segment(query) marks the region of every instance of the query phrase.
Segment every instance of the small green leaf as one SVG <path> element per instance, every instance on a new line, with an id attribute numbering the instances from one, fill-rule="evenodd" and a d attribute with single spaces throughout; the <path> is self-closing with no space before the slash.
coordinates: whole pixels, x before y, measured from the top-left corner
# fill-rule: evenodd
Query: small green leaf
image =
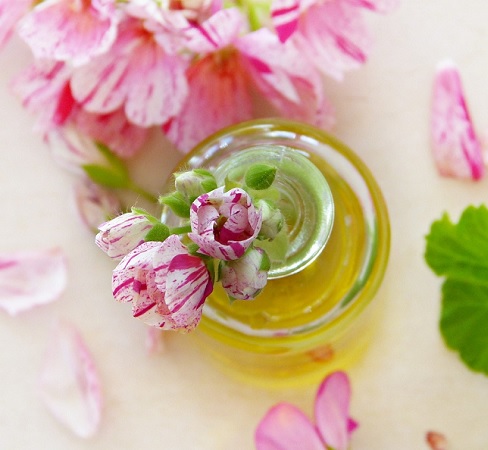
<path id="1" fill-rule="evenodd" d="M 149 212 L 142 208 L 138 207 L 132 207 L 131 210 L 132 213 L 138 215 L 142 215 L 146 217 L 151 224 L 156 225 L 160 223 L 161 223 L 160 220 L 155 217 L 149 213 Z"/>
<path id="2" fill-rule="evenodd" d="M 87 164 L 82 166 L 83 169 L 90 179 L 94 182 L 98 184 L 106 187 L 115 188 L 125 188 L 129 186 L 130 180 L 127 173 L 119 171 L 111 167 L 107 167 L 95 164 Z"/>
<path id="3" fill-rule="evenodd" d="M 104 144 L 100 142 L 95 142 L 98 149 L 102 154 L 105 158 L 111 167 L 115 169 L 118 172 L 128 174 L 128 170 L 126 165 L 123 160 L 114 153 Z"/>
<path id="4" fill-rule="evenodd" d="M 425 261 L 437 275 L 446 276 L 442 289 L 442 303 L 440 323 L 441 333 L 447 346 L 457 351 L 465 364 L 473 370 L 488 374 L 488 334 L 486 330 L 488 319 L 488 209 L 483 204 L 479 207 L 470 206 L 464 210 L 457 224 L 453 224 L 446 213 L 440 220 L 434 222 L 426 239 Z"/>
<path id="5" fill-rule="evenodd" d="M 266 189 L 270 187 L 274 181 L 276 173 L 276 167 L 266 164 L 253 164 L 247 171 L 245 175 L 245 182 L 248 187 L 255 190 L 261 190 Z"/>
<path id="6" fill-rule="evenodd" d="M 160 203 L 168 206 L 173 212 L 173 213 L 179 217 L 186 218 L 190 217 L 190 205 L 183 195 L 179 192 L 173 192 L 173 193 L 160 197 L 159 200 Z"/>
<path id="7" fill-rule="evenodd" d="M 270 259 L 266 252 L 266 251 L 263 250 L 261 263 L 259 269 L 260 271 L 264 271 L 268 272 L 270 270 L 271 264 Z"/>
<path id="8" fill-rule="evenodd" d="M 151 241 L 158 241 L 162 242 L 166 240 L 170 234 L 169 229 L 165 224 L 161 223 L 154 225 L 152 229 L 146 234 L 145 239 L 146 242 Z"/>

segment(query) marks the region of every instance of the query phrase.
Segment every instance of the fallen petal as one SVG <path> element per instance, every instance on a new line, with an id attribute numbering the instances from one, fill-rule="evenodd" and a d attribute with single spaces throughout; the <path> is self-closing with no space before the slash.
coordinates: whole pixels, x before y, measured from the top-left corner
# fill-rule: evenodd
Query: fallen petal
<path id="1" fill-rule="evenodd" d="M 98 429 L 101 417 L 102 401 L 101 387 L 97 371 L 91 355 L 79 332 L 70 324 L 63 322 L 58 322 L 48 347 L 40 378 L 40 395 L 45 405 L 57 420 L 78 436 L 85 438 L 92 436 Z"/>
<path id="2" fill-rule="evenodd" d="M 302 411 L 290 404 L 284 403 L 280 403 L 269 410 L 256 429 L 255 438 L 256 450 L 324 450 L 324 446 L 314 426 Z"/>
<path id="3" fill-rule="evenodd" d="M 30 251 L 0 254 L 0 307 L 12 315 L 29 309 L 37 305 L 45 304 L 57 300 L 66 287 L 67 279 L 67 270 L 65 256 L 59 248 L 40 251 Z"/>
<path id="4" fill-rule="evenodd" d="M 426 434 L 426 440 L 432 450 L 447 450 L 447 440 L 443 434 L 436 432 L 431 431 Z"/>
<path id="5" fill-rule="evenodd" d="M 434 159 L 440 174 L 447 177 L 479 179 L 484 175 L 484 169 L 481 145 L 474 129 L 465 99 L 461 80 L 458 69 L 451 61 L 445 61 L 438 66 L 434 80 L 431 119 L 431 130 L 432 148 Z"/>
<path id="6" fill-rule="evenodd" d="M 343 372 L 335 372 L 325 378 L 318 390 L 315 405 L 315 416 L 318 429 L 325 443 L 336 450 L 346 450 L 348 447 L 350 432 L 358 425 L 349 419 L 350 386 L 348 376 Z"/>

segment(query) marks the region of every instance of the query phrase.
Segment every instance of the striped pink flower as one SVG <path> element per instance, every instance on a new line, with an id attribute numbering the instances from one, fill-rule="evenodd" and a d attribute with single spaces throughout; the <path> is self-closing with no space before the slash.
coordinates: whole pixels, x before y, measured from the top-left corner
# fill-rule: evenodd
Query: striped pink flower
<path id="1" fill-rule="evenodd" d="M 152 226 L 148 219 L 143 215 L 139 215 L 131 213 L 125 213 L 109 221 L 102 224 L 98 227 L 100 231 L 96 236 L 95 241 L 98 247 L 104 251 L 108 256 L 114 259 L 120 259 L 122 258 L 144 242 L 144 236 L 148 233 Z"/>
<path id="2" fill-rule="evenodd" d="M 262 215 L 260 211 L 255 209 L 250 197 L 244 190 L 237 188 L 224 192 L 225 188 L 221 187 L 199 197 L 192 203 L 190 211 L 190 220 L 192 232 L 188 234 L 189 238 L 199 246 L 199 251 L 203 254 L 223 260 L 234 260 L 243 256 L 245 252 L 256 238 L 260 230 L 262 222 Z"/>
<path id="3" fill-rule="evenodd" d="M 62 61 L 69 61 L 77 65 L 85 63 L 97 55 L 103 54 L 110 48 L 114 41 L 117 33 L 117 25 L 114 0 L 47 0 L 39 3 L 20 23 L 18 32 L 31 48 L 36 58 L 47 58 Z"/>
<path id="4" fill-rule="evenodd" d="M 172 235 L 163 242 L 146 242 L 140 245 L 125 257 L 114 270 L 112 285 L 114 298 L 120 302 L 130 302 L 132 306 L 132 314 L 149 325 L 168 330 L 192 331 L 200 320 L 205 300 L 213 289 L 213 284 L 210 274 L 201 258 L 189 254 L 187 249 L 180 241 L 177 235 Z"/>

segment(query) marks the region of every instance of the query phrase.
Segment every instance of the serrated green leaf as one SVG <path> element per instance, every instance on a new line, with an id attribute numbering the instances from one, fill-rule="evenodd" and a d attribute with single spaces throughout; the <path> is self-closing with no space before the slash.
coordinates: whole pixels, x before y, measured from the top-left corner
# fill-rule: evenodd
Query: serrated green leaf
<path id="1" fill-rule="evenodd" d="M 146 242 L 151 241 L 155 241 L 162 242 L 166 240 L 170 234 L 169 228 L 164 224 L 160 223 L 153 226 L 150 231 L 146 234 L 145 239 Z"/>
<path id="2" fill-rule="evenodd" d="M 458 224 L 453 224 L 446 213 L 440 220 L 433 223 L 429 234 L 426 238 L 427 242 L 425 257 L 428 264 L 437 275 L 441 275 L 465 281 L 488 285 L 488 209 L 483 205 L 479 207 L 471 206 L 465 209 L 460 218 Z"/>
<path id="3" fill-rule="evenodd" d="M 130 180 L 127 174 L 118 171 L 113 168 L 111 168 L 95 164 L 87 164 L 82 166 L 83 169 L 89 178 L 94 182 L 98 184 L 106 187 L 115 188 L 127 188 L 130 182 Z"/>
<path id="4" fill-rule="evenodd" d="M 447 279 L 443 285 L 442 291 L 443 297 L 440 324 L 441 333 L 448 347 L 458 352 L 464 363 L 471 369 L 488 375 L 488 335 L 487 331 L 488 317 L 488 287 L 452 279 Z"/>
<path id="5" fill-rule="evenodd" d="M 487 331 L 488 317 L 488 209 L 483 204 L 479 207 L 470 206 L 464 210 L 457 224 L 453 223 L 445 213 L 440 220 L 434 222 L 426 239 L 425 260 L 436 274 L 446 277 L 442 289 L 442 303 L 440 323 L 440 330 L 447 346 L 457 351 L 465 364 L 473 370 L 488 374 L 488 335 Z"/>

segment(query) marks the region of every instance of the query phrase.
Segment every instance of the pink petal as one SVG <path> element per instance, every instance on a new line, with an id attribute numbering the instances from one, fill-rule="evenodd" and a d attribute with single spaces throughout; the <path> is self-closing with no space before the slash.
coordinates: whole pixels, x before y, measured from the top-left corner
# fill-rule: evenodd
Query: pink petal
<path id="1" fill-rule="evenodd" d="M 40 59 L 44 58 L 65 61 L 69 60 L 77 65 L 84 64 L 97 55 L 102 54 L 108 50 L 115 39 L 117 30 L 113 2 L 91 0 L 88 5 L 86 1 L 60 0 L 58 1 L 46 1 L 39 4 L 24 18 L 20 24 L 19 33 L 31 48 L 36 58 Z"/>
<path id="2" fill-rule="evenodd" d="M 32 4 L 33 0 L 0 0 L 0 50 L 5 45 L 11 36 L 17 23 L 25 13 L 27 13 L 29 6 Z"/>
<path id="3" fill-rule="evenodd" d="M 484 175 L 484 169 L 481 146 L 473 125 L 465 99 L 461 80 L 458 69 L 451 61 L 445 61 L 438 66 L 434 80 L 431 119 L 431 131 L 433 156 L 440 174 L 448 177 L 479 179 Z"/>
<path id="4" fill-rule="evenodd" d="M 381 13 L 385 13 L 390 12 L 399 6 L 401 0 L 345 0 L 347 3 L 373 11 Z"/>
<path id="5" fill-rule="evenodd" d="M 31 251 L 0 254 L 0 307 L 12 315 L 29 309 L 37 305 L 46 304 L 58 299 L 67 286 L 67 272 L 66 261 L 63 253 L 59 248 L 42 251 Z"/>
<path id="6" fill-rule="evenodd" d="M 99 225 L 105 222 L 116 214 L 121 208 L 118 198 L 111 192 L 85 178 L 80 178 L 74 187 L 74 198 L 76 210 L 83 224 L 91 231 L 96 232 Z"/>
<path id="7" fill-rule="evenodd" d="M 152 355 L 159 354 L 163 352 L 165 348 L 164 335 L 164 331 L 161 330 L 152 326 L 148 326 L 150 327 L 146 327 L 146 335 L 145 344 L 148 355 Z"/>
<path id="8" fill-rule="evenodd" d="M 426 434 L 426 440 L 428 444 L 432 450 L 447 450 L 448 446 L 446 437 L 442 434 L 437 432 L 431 431 Z"/>
<path id="9" fill-rule="evenodd" d="M 101 419 L 102 399 L 101 386 L 95 364 L 89 351 L 79 332 L 71 325 L 63 322 L 58 324 L 51 339 L 43 365 L 40 378 L 40 395 L 45 405 L 57 420 L 77 435 L 84 438 L 94 435 L 98 428 Z"/>
<path id="10" fill-rule="evenodd" d="M 349 415 L 350 389 L 349 379 L 344 372 L 334 372 L 325 378 L 318 390 L 315 405 L 315 417 L 318 429 L 325 443 L 336 450 L 347 450 L 349 441 L 349 433 L 357 426 L 350 422 Z"/>
<path id="11" fill-rule="evenodd" d="M 280 403 L 269 410 L 256 429 L 255 438 L 256 450 L 324 450 L 324 446 L 315 428 L 308 418 L 295 406 L 285 403 Z"/>
<path id="12" fill-rule="evenodd" d="M 285 42 L 296 30 L 298 25 L 298 20 L 300 12 L 299 8 L 300 4 L 299 0 L 276 0 L 272 2 L 271 11 L 271 18 L 277 34 L 281 42 Z"/>
<path id="13" fill-rule="evenodd" d="M 229 53 L 220 58 L 215 58 L 213 54 L 192 65 L 187 74 L 190 90 L 182 109 L 177 116 L 165 125 L 164 130 L 167 136 L 182 152 L 189 152 L 193 146 L 216 131 L 226 126 L 250 119 L 252 115 L 251 99 L 247 83 L 247 76 L 240 62 L 237 54 Z"/>

